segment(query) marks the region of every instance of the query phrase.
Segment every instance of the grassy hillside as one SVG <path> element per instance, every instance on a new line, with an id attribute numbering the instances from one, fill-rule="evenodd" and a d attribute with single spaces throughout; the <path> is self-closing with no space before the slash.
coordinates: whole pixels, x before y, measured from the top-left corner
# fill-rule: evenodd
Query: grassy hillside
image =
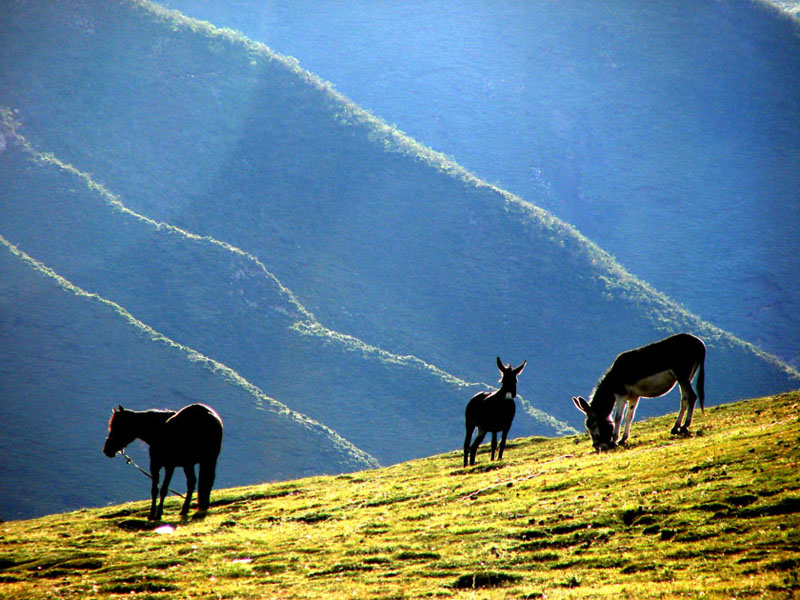
<path id="1" fill-rule="evenodd" d="M 679 440 L 668 435 L 669 417 L 636 423 L 630 447 L 602 455 L 592 454 L 587 436 L 519 439 L 510 446 L 506 461 L 489 464 L 483 452 L 476 467 L 462 470 L 457 452 L 360 473 L 217 491 L 212 496 L 212 510 L 204 520 L 177 521 L 179 499 L 171 498 L 162 527 L 147 523 L 145 502 L 5 523 L 0 531 L 0 574 L 5 598 L 83 597 L 141 597 L 298 598 L 314 597 L 403 598 L 438 597 L 471 598 L 792 598 L 800 591 L 800 490 L 797 479 L 800 393 L 793 393 L 714 408 L 698 421 L 695 437 Z"/>

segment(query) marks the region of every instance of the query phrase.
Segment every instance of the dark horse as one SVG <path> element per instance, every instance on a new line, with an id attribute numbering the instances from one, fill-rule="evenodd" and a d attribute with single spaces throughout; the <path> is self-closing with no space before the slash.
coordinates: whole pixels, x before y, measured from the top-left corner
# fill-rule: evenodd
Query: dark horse
<path id="1" fill-rule="evenodd" d="M 624 352 L 617 357 L 598 383 L 588 403 L 583 397 L 573 397 L 574 405 L 586 415 L 586 427 L 592 438 L 594 448 L 598 451 L 611 449 L 626 442 L 630 432 L 630 428 L 640 397 L 657 397 L 668 393 L 677 383 L 681 391 L 681 408 L 671 433 L 686 435 L 691 424 L 695 404 L 699 396 L 701 410 L 704 410 L 704 366 L 706 351 L 705 343 L 699 338 L 689 334 L 678 334 L 649 345 Z M 623 413 L 627 404 L 626 424 L 622 438 L 617 442 Z M 697 393 L 693 390 L 691 382 L 697 373 Z M 616 408 L 612 425 L 611 411 Z"/>
<path id="2" fill-rule="evenodd" d="M 477 394 L 470 399 L 465 411 L 466 429 L 466 436 L 464 444 L 464 467 L 475 464 L 476 453 L 487 432 L 492 432 L 491 449 L 491 460 L 494 460 L 497 443 L 497 432 L 502 432 L 502 437 L 499 449 L 498 460 L 502 459 L 508 432 L 511 426 L 516 410 L 515 402 L 517 377 L 525 367 L 526 361 L 516 368 L 505 364 L 497 356 L 497 365 L 502 375 L 500 389 L 490 392 L 484 391 Z M 477 426 L 478 432 L 474 442 L 470 445 L 473 432 Z"/>
<path id="3" fill-rule="evenodd" d="M 193 465 L 199 464 L 198 510 L 204 512 L 209 508 L 210 494 L 215 478 L 216 463 L 221 447 L 223 431 L 223 424 L 218 414 L 211 408 L 202 404 L 192 404 L 177 411 L 161 410 L 134 411 L 121 407 L 113 412 L 109 424 L 109 432 L 103 451 L 109 457 L 113 457 L 138 437 L 149 445 L 150 463 L 150 473 L 152 480 L 150 520 L 160 520 L 170 481 L 175 467 L 183 467 L 187 479 L 187 492 L 180 515 L 188 514 L 192 496 L 197 481 Z M 162 466 L 165 472 L 163 483 L 160 490 L 160 501 L 157 506 L 159 475 Z"/>

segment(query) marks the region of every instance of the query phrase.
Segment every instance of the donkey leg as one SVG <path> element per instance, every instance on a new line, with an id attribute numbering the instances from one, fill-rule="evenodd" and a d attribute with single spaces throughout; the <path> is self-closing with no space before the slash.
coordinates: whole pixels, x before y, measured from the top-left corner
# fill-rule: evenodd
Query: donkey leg
<path id="1" fill-rule="evenodd" d="M 628 398 L 624 396 L 615 396 L 614 423 L 614 429 L 612 438 L 612 442 L 616 445 L 619 437 L 619 433 L 622 420 L 628 400 Z"/>
<path id="2" fill-rule="evenodd" d="M 470 465 L 475 465 L 476 461 L 476 456 L 477 450 L 479 446 L 482 442 L 487 432 L 478 427 L 477 435 L 470 448 Z"/>
<path id="3" fill-rule="evenodd" d="M 491 461 L 495 461 L 495 454 L 497 446 L 497 432 L 493 431 L 491 433 Z"/>
<path id="4" fill-rule="evenodd" d="M 169 486 L 174 470 L 174 466 L 165 466 L 164 468 L 165 472 L 164 479 L 161 485 L 160 498 L 155 520 L 160 520 L 162 516 L 164 502 L 169 490 Z"/>
<path id="5" fill-rule="evenodd" d="M 464 467 L 468 466 L 470 447 L 472 436 L 474 430 L 474 426 L 467 422 L 466 435 L 463 449 Z"/>
<path id="6" fill-rule="evenodd" d="M 681 414 L 676 422 L 676 426 L 680 434 L 689 434 L 689 428 L 692 422 L 694 408 L 698 397 L 692 388 L 690 380 L 678 380 L 681 391 Z M 685 420 L 681 426 L 680 417 L 685 411 L 686 415 Z"/>
<path id="7" fill-rule="evenodd" d="M 670 432 L 673 435 L 678 435 L 681 430 L 681 423 L 687 408 L 682 395 L 681 400 L 680 409 L 678 414 L 674 425 Z"/>
<path id="8" fill-rule="evenodd" d="M 627 406 L 627 411 L 625 421 L 625 426 L 622 438 L 619 441 L 619 445 L 624 445 L 629 437 L 631 425 L 634 418 L 637 406 L 640 399 L 641 398 L 637 398 L 629 400 Z"/>
<path id="9" fill-rule="evenodd" d="M 196 478 L 193 464 L 192 465 L 184 466 L 184 471 L 186 475 L 187 483 L 186 497 L 180 513 L 182 515 L 188 514 L 190 507 L 192 496 L 196 483 Z"/>
<path id="10" fill-rule="evenodd" d="M 504 450 L 506 445 L 507 435 L 509 430 L 505 428 L 502 432 L 501 439 L 499 447 L 499 451 L 498 460 L 502 460 Z"/>
<path id="11" fill-rule="evenodd" d="M 210 505 L 210 494 L 215 480 L 216 458 L 206 462 L 201 462 L 199 468 L 198 501 L 198 511 L 204 512 L 208 510 Z"/>

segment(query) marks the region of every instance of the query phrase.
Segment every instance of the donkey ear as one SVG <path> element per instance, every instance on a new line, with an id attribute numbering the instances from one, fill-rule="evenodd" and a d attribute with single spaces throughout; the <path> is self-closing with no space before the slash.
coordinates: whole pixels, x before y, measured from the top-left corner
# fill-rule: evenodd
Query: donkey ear
<path id="1" fill-rule="evenodd" d="M 572 397 L 573 402 L 577 409 L 584 413 L 588 415 L 591 411 L 591 407 L 588 403 L 583 397 L 579 396 L 580 397 Z"/>
<path id="2" fill-rule="evenodd" d="M 528 361 L 524 360 L 522 364 L 513 370 L 515 375 L 519 375 L 524 369 Z"/>
<path id="3" fill-rule="evenodd" d="M 506 368 L 506 367 L 499 357 L 496 358 L 498 368 L 501 372 L 505 372 Z"/>

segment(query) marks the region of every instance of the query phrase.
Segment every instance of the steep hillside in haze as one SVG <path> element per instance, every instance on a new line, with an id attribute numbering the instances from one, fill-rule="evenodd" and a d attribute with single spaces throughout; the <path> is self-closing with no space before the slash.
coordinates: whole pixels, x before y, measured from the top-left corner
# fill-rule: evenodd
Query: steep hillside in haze
<path id="1" fill-rule="evenodd" d="M 0 444 L 4 475 L 0 488 L 0 516 L 5 519 L 25 517 L 150 495 L 147 480 L 131 469 L 125 468 L 121 458 L 111 461 L 100 454 L 111 410 L 120 403 L 130 408 L 178 407 L 197 401 L 215 406 L 227 427 L 217 475 L 220 485 L 291 478 L 304 474 L 348 471 L 378 464 L 330 430 L 268 398 L 232 372 L 185 347 L 180 347 L 139 322 L 118 306 L 77 289 L 0 237 L 0 349 L 0 387 L 3 399 L 0 412 L 4 432 Z M 146 468 L 146 452 L 138 444 L 129 451 Z M 183 482 L 177 479 L 172 486 L 183 490 Z"/>
<path id="2" fill-rule="evenodd" d="M 797 43 L 800 23 L 755 0 L 698 0 L 690 4 L 665 0 L 640 3 L 627 0 L 562 2 L 477 0 L 455 10 L 449 2 L 346 4 L 332 0 L 317 1 L 312 12 L 300 3 L 265 4 L 259 0 L 168 0 L 168 5 L 221 26 L 232 27 L 297 59 L 305 68 L 334 83 L 342 93 L 421 142 L 447 154 L 481 177 L 536 203 L 569 222 L 616 257 L 625 267 L 703 318 L 800 366 L 800 290 L 792 283 L 800 279 L 800 168 L 800 47 Z"/>
<path id="3" fill-rule="evenodd" d="M 65 397 L 73 398 L 93 429 L 81 437 L 94 452 L 101 442 L 110 407 L 124 401 L 138 407 L 184 404 L 183 398 L 204 399 L 219 409 L 228 426 L 226 476 L 260 480 L 288 476 L 288 468 L 326 472 L 352 468 L 351 456 L 324 449 L 337 434 L 385 464 L 460 447 L 463 437 L 463 406 L 470 395 L 495 379 L 494 357 L 530 364 L 520 379 L 521 406 L 511 435 L 555 435 L 581 423 L 569 396 L 587 392 L 618 352 L 682 329 L 702 335 L 709 344 L 707 387 L 709 404 L 789 389 L 800 384 L 800 376 L 784 364 L 697 319 L 623 271 L 608 255 L 541 209 L 486 184 L 360 110 L 291 62 L 241 37 L 162 12 L 143 2 L 87 2 L 79 4 L 13 4 L 0 45 L 0 105 L 5 105 L 0 150 L 0 235 L 12 245 L 82 290 L 115 304 L 170 340 L 231 368 L 256 389 L 237 387 L 194 364 L 178 393 L 159 401 L 188 365 L 169 368 L 159 344 L 128 342 L 106 360 L 97 358 L 100 350 L 134 331 L 86 314 L 77 298 L 63 308 L 26 312 L 34 300 L 25 290 L 30 269 L 18 253 L 7 253 L 2 271 L 10 317 L 3 320 L 8 347 L 50 376 L 45 384 L 11 367 L 1 382 L 20 414 L 29 387 L 43 398 L 23 416 L 34 423 Z M 261 421 L 253 411 L 252 393 L 266 395 L 319 423 L 298 438 L 278 420 Z M 675 396 L 639 406 L 642 416 L 675 409 Z M 3 457 L 26 445 L 22 434 L 4 440 Z M 56 307 L 64 290 L 51 283 L 45 299 Z M 64 331 L 64 346 L 49 346 L 55 331 Z M 31 478 L 42 459 L 40 455 L 25 465 Z M 85 468 L 105 463 L 98 451 Z M 240 468 L 255 454 L 261 462 Z"/>
<path id="4" fill-rule="evenodd" d="M 352 340 L 303 334 L 296 326 L 300 321 L 306 330 L 320 332 L 321 326 L 257 260 L 223 244 L 149 221 L 122 208 L 109 193 L 51 157 L 34 157 L 21 140 L 11 135 L 0 169 L 8 183 L 3 203 L 4 225 L 14 233 L 17 242 L 74 283 L 122 305 L 153 328 L 194 349 L 235 367 L 239 373 L 276 397 L 289 400 L 292 407 L 326 423 L 385 464 L 424 453 L 429 448 L 449 448 L 463 436 L 459 414 L 474 388 L 415 360 L 393 357 Z M 122 379 L 114 393 L 135 408 L 179 404 L 175 399 L 158 400 L 137 389 L 138 382 Z M 535 419 L 521 410 L 516 424 L 521 430 L 552 434 L 565 430 L 550 418 Z M 414 446 L 406 445 L 407 432 L 395 424 L 407 419 L 409 413 L 415 413 Z M 266 451 L 283 436 L 270 429 L 260 432 Z M 80 411 L 94 410 L 95 405 L 84 397 L 75 400 Z M 91 334 L 101 340 L 109 333 L 99 326 Z M 341 463 L 329 462 L 324 470 L 343 470 Z M 417 401 L 421 390 L 432 398 L 422 404 Z M 157 388 L 161 376 L 154 373 L 150 386 Z M 228 444 L 233 453 L 248 451 L 235 444 Z M 296 462 L 286 456 L 289 471 Z"/>

